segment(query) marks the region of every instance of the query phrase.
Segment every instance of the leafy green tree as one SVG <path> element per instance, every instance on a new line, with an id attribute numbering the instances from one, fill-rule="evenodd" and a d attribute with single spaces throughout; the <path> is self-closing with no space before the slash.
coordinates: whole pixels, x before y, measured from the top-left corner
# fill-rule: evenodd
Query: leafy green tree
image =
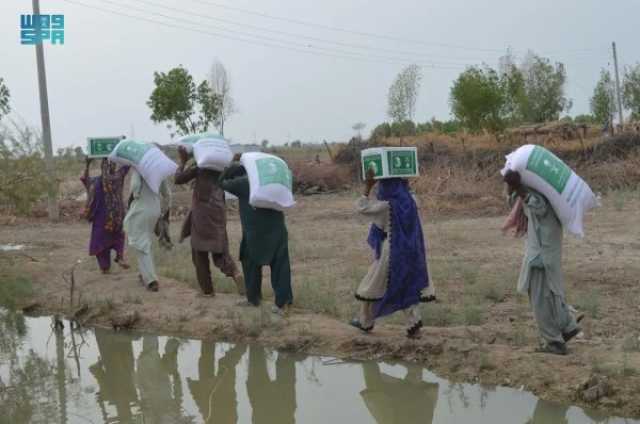
<path id="1" fill-rule="evenodd" d="M 416 126 L 414 122 L 410 120 L 405 120 L 400 122 L 396 121 L 391 124 L 391 135 L 396 137 L 400 137 L 411 136 L 416 135 Z"/>
<path id="2" fill-rule="evenodd" d="M 375 127 L 371 134 L 370 138 L 373 140 L 380 140 L 386 138 L 391 137 L 391 126 L 389 123 L 385 122 Z"/>
<path id="3" fill-rule="evenodd" d="M 554 64 L 548 59 L 529 52 L 520 68 L 524 81 L 524 97 L 520 99 L 521 103 L 520 108 L 522 118 L 527 122 L 541 122 L 557 120 L 562 112 L 571 109 L 572 103 L 565 95 L 566 73 L 565 66 L 559 62 Z"/>
<path id="4" fill-rule="evenodd" d="M 627 68 L 624 75 L 622 92 L 623 96 L 623 106 L 632 111 L 632 118 L 636 120 L 640 119 L 640 64 L 635 65 Z"/>
<path id="5" fill-rule="evenodd" d="M 11 111 L 9 103 L 10 98 L 10 94 L 9 90 L 4 81 L 3 78 L 0 78 L 0 120 Z"/>
<path id="6" fill-rule="evenodd" d="M 504 90 L 497 72 L 486 66 L 484 68 L 470 67 L 463 72 L 454 83 L 450 93 L 450 102 L 452 113 L 462 126 L 472 132 L 477 132 L 484 128 L 495 133 L 504 129 L 505 123 L 503 117 L 506 99 Z"/>
<path id="7" fill-rule="evenodd" d="M 598 123 L 594 116 L 590 114 L 580 114 L 582 115 L 578 115 L 574 118 L 574 122 L 577 124 L 594 124 Z"/>
<path id="8" fill-rule="evenodd" d="M 207 81 L 203 81 L 197 86 L 189 72 L 181 66 L 166 72 L 154 72 L 155 87 L 147 103 L 152 111 L 151 119 L 157 123 L 167 122 L 170 129 L 174 126 L 178 135 L 207 131 L 219 118 L 221 103 L 217 99 Z"/>
<path id="9" fill-rule="evenodd" d="M 398 75 L 389 90 L 388 97 L 388 116 L 395 122 L 400 122 L 408 120 L 412 120 L 415 113 L 415 107 L 420 87 L 422 75 L 420 69 L 417 65 L 410 65 L 402 70 Z"/>
<path id="10" fill-rule="evenodd" d="M 591 111 L 596 122 L 601 123 L 608 122 L 612 122 L 612 118 L 617 109 L 614 99 L 614 87 L 610 72 L 603 69 L 601 71 L 600 78 L 594 90 L 593 96 L 590 100 L 590 105 Z"/>
<path id="11" fill-rule="evenodd" d="M 524 106 L 526 103 L 526 94 L 524 76 L 522 72 L 516 64 L 515 59 L 509 51 L 500 61 L 500 67 L 499 69 L 501 86 L 504 93 L 504 103 L 502 113 L 502 118 L 506 124 L 512 126 L 520 124 L 524 119 Z"/>

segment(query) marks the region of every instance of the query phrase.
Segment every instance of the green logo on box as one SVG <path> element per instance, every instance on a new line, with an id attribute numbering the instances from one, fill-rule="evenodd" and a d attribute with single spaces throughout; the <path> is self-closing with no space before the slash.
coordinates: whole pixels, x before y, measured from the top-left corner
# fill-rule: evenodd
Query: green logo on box
<path id="1" fill-rule="evenodd" d="M 388 162 L 390 175 L 398 176 L 407 175 L 416 175 L 416 160 L 415 153 L 411 151 L 388 151 Z"/>
<path id="2" fill-rule="evenodd" d="M 89 154 L 93 156 L 108 156 L 112 152 L 115 147 L 121 140 L 120 138 L 90 138 L 89 141 Z"/>
<path id="3" fill-rule="evenodd" d="M 382 156 L 378 154 L 369 155 L 363 158 L 364 174 L 364 178 L 369 169 L 373 168 L 374 170 L 375 177 L 379 177 L 383 175 L 383 171 Z"/>
<path id="4" fill-rule="evenodd" d="M 560 195 L 565 188 L 572 173 L 571 169 L 552 153 L 543 147 L 537 146 L 533 150 L 527 162 L 527 170 L 531 171 L 539 176 L 552 186 Z"/>
<path id="5" fill-rule="evenodd" d="M 139 163 L 144 155 L 152 146 L 145 143 L 132 140 L 128 140 L 121 142 L 116 151 L 116 156 L 137 164 Z"/>
<path id="6" fill-rule="evenodd" d="M 260 186 L 271 184 L 280 184 L 286 187 L 290 190 L 292 189 L 292 175 L 286 164 L 282 160 L 275 158 L 262 158 L 255 161 L 260 182 Z"/>

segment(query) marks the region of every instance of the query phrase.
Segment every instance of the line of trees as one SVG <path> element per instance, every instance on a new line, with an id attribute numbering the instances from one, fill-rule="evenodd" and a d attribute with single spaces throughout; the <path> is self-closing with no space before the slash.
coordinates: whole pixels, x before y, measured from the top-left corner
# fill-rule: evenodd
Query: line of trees
<path id="1" fill-rule="evenodd" d="M 417 123 L 413 120 L 422 77 L 419 67 L 413 64 L 401 70 L 389 89 L 387 114 L 390 120 L 375 127 L 370 135 L 374 138 L 415 135 L 435 131 L 445 133 L 452 133 L 463 129 L 472 133 L 483 131 L 498 134 L 510 127 L 554 121 L 570 111 L 573 104 L 566 94 L 567 75 L 565 65 L 560 62 L 554 62 L 529 50 L 520 63 L 509 50 L 499 61 L 497 70 L 485 64 L 466 68 L 454 81 L 450 90 L 449 103 L 453 119 L 443 122 L 435 119 L 422 123 Z M 564 117 L 577 123 L 605 125 L 610 125 L 617 110 L 614 81 L 609 70 L 602 69 L 590 100 L 590 113 L 579 115 L 574 118 Z M 622 84 L 622 98 L 623 106 L 633 120 L 640 120 L 640 63 L 625 68 Z"/>

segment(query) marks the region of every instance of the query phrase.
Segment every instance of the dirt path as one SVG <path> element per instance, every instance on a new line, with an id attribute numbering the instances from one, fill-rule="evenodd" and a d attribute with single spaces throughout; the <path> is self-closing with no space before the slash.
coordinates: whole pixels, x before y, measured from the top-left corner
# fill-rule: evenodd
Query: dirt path
<path id="1" fill-rule="evenodd" d="M 524 388 L 549 401 L 572 403 L 622 416 L 640 417 L 640 308 L 639 218 L 637 193 L 621 203 L 613 196 L 598 213 L 598 226 L 583 243 L 567 240 L 565 267 L 570 302 L 585 312 L 584 336 L 570 345 L 570 356 L 558 357 L 534 353 L 536 332 L 526 299 L 515 295 L 513 288 L 522 251 L 521 241 L 503 239 L 497 232 L 501 220 L 496 218 L 437 220 L 424 219 L 430 246 L 430 260 L 440 303 L 423 307 L 426 324 L 421 340 L 406 340 L 400 321 L 394 318 L 381 322 L 372 335 L 362 335 L 344 323 L 355 308 L 350 293 L 368 264 L 368 253 L 359 241 L 367 227 L 355 220 L 350 211 L 354 196 L 322 196 L 304 199 L 288 219 L 294 268 L 294 294 L 297 306 L 286 319 L 271 314 L 269 298 L 261 309 L 235 307 L 241 297 L 230 292 L 230 283 L 222 281 L 214 298 L 202 298 L 195 288 L 187 246 L 180 246 L 172 253 L 158 253 L 158 266 L 162 275 L 160 293 L 149 293 L 138 283 L 136 272 L 116 269 L 110 275 L 100 275 L 93 259 L 85 256 L 90 227 L 83 223 L 71 222 L 52 225 L 41 222 L 22 223 L 0 227 L 0 243 L 26 244 L 25 251 L 0 253 L 1 274 L 26 276 L 33 281 L 34 297 L 38 312 L 70 314 L 81 305 L 89 306 L 78 319 L 88 325 L 133 325 L 136 329 L 198 338 L 255 342 L 280 349 L 350 358 L 390 358 L 420 362 L 437 373 L 452 380 Z M 61 275 L 78 261 L 74 305 L 70 307 L 70 289 Z M 240 232 L 236 214 L 230 211 L 229 233 L 236 248 Z"/>

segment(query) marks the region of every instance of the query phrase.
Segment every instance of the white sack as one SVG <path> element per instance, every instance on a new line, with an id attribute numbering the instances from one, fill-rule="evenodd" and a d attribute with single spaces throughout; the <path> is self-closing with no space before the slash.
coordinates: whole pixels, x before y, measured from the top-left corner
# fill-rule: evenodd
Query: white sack
<path id="1" fill-rule="evenodd" d="M 283 160 L 273 155 L 257 152 L 251 152 L 242 154 L 241 162 L 246 170 L 248 176 L 250 187 L 250 195 L 249 204 L 255 207 L 273 209 L 281 211 L 296 205 L 292 193 L 292 174 L 287 165 Z"/>
<path id="2" fill-rule="evenodd" d="M 129 139 L 125 139 L 118 143 L 109 156 L 109 160 L 124 165 L 130 165 L 134 167 L 154 193 L 158 194 L 160 185 L 164 179 L 175 173 L 177 169 L 177 165 L 158 148 L 155 145 Z"/>
<path id="3" fill-rule="evenodd" d="M 199 168 L 221 171 L 230 164 L 233 158 L 233 153 L 230 148 L 228 142 L 224 139 L 220 137 L 214 138 L 204 138 L 197 141 L 193 146 L 193 152 L 196 163 Z"/>
<path id="4" fill-rule="evenodd" d="M 566 230 L 570 233 L 580 238 L 584 236 L 583 221 L 585 213 L 598 205 L 598 200 L 587 183 L 562 161 L 544 147 L 532 145 L 525 145 L 506 156 L 506 165 L 500 173 L 504 176 L 508 170 L 519 172 L 523 184 L 534 189 L 546 197 Z"/>
<path id="5" fill-rule="evenodd" d="M 217 134 L 211 133 L 199 133 L 195 134 L 187 135 L 181 137 L 177 139 L 176 144 L 185 148 L 188 153 L 193 153 L 193 147 L 195 143 L 204 138 L 217 138 L 221 137 Z"/>

